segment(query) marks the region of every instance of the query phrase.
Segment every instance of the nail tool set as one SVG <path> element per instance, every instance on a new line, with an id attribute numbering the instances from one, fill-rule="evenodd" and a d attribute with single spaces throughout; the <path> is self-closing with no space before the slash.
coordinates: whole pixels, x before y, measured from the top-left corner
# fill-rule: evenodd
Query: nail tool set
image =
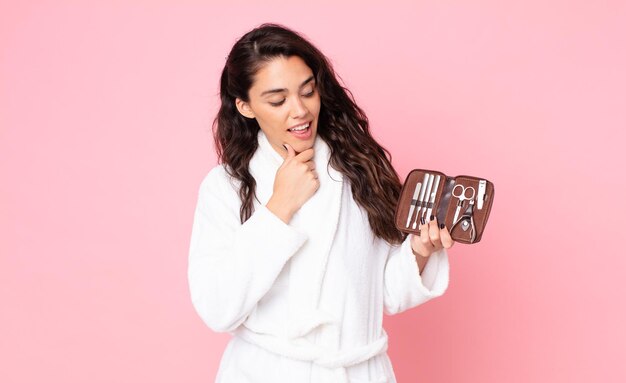
<path id="1" fill-rule="evenodd" d="M 420 225 L 429 222 L 431 216 L 437 217 L 438 224 L 444 222 L 453 239 L 458 242 L 468 244 L 480 242 L 491 208 L 495 191 L 493 183 L 483 178 L 464 175 L 451 177 L 437 171 L 421 169 L 414 169 L 408 175 L 403 186 L 395 214 L 395 225 L 399 230 L 407 233 L 420 234 Z"/>

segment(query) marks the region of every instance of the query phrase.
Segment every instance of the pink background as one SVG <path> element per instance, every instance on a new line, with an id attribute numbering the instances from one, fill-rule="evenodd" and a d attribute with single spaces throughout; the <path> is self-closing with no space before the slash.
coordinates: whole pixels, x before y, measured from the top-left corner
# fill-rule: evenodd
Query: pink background
<path id="1" fill-rule="evenodd" d="M 300 31 L 330 57 L 342 79 L 369 116 L 375 136 L 392 152 L 394 163 L 402 177 L 415 167 L 437 169 L 451 175 L 470 174 L 488 178 L 497 186 L 494 207 L 483 240 L 474 246 L 458 244 L 450 250 L 451 280 L 447 294 L 415 309 L 384 320 L 390 336 L 390 352 L 399 382 L 617 382 L 626 381 L 625 253 L 623 249 L 626 184 L 624 180 L 626 111 L 626 4 L 622 1 L 473 1 L 385 2 L 385 6 L 360 3 L 240 2 L 220 5 L 195 1 L 79 2 L 75 1 L 3 2 L 0 9 L 0 376 L 1 382 L 212 382 L 229 334 L 213 334 L 193 311 L 186 284 L 187 253 L 198 184 L 215 162 L 209 126 L 217 110 L 219 74 L 232 44 L 245 32 L 265 21 L 279 22 Z"/>

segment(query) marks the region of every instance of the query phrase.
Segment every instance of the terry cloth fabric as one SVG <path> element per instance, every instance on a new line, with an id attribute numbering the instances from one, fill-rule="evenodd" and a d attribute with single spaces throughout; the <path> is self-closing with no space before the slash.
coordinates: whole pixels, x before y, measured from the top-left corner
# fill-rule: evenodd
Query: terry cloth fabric
<path id="1" fill-rule="evenodd" d="M 291 339 L 302 337 L 317 326 L 332 321 L 332 318 L 322 311 L 318 310 L 317 306 L 326 264 L 339 218 L 343 180 L 343 175 L 329 165 L 330 149 L 321 136 L 317 135 L 314 142 L 314 162 L 320 185 L 318 189 L 293 216 L 289 224 L 297 230 L 306 235 L 307 239 L 291 262 L 291 271 L 289 281 L 289 321 L 286 336 Z M 259 148 L 251 160 L 249 166 L 252 175 L 257 181 L 258 196 L 261 201 L 268 201 L 273 191 L 273 177 L 267 177 L 268 174 L 275 174 L 284 161 L 280 155 L 271 145 L 263 131 L 259 130 L 258 136 Z"/>
<path id="2" fill-rule="evenodd" d="M 223 356 L 217 378 L 218 383 L 241 381 L 253 382 L 272 381 L 296 381 L 352 383 L 396 382 L 386 351 L 388 344 L 387 335 L 382 326 L 382 315 L 399 313 L 443 294 L 448 284 L 449 265 L 445 248 L 431 255 L 420 276 L 410 245 L 411 234 L 401 245 L 393 246 L 373 235 L 365 212 L 353 200 L 349 182 L 329 164 L 330 149 L 321 137 L 316 135 L 314 160 L 321 187 L 294 215 L 288 225 L 265 207 L 272 194 L 275 175 L 283 160 L 260 129 L 257 137 L 259 146 L 248 167 L 257 182 L 255 212 L 243 225 L 239 221 L 238 184 L 229 179 L 222 165 L 214 168 L 202 182 L 195 216 L 190 248 L 188 276 L 192 302 L 204 322 L 213 330 L 235 334 Z"/>

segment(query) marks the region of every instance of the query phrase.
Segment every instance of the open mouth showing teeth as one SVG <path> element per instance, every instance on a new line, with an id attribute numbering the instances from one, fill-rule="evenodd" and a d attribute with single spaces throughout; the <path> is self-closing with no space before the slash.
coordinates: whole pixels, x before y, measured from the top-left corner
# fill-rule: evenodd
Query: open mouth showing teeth
<path id="1" fill-rule="evenodd" d="M 288 129 L 288 131 L 303 131 L 307 129 L 309 127 L 310 123 L 307 123 L 296 128 Z"/>

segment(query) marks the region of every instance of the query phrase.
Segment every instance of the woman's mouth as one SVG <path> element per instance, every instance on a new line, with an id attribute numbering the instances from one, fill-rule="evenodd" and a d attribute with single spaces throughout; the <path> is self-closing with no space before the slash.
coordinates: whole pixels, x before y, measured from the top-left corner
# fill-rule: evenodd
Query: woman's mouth
<path id="1" fill-rule="evenodd" d="M 292 135 L 300 139 L 307 139 L 311 137 L 311 131 L 310 122 L 289 129 L 288 130 Z"/>

